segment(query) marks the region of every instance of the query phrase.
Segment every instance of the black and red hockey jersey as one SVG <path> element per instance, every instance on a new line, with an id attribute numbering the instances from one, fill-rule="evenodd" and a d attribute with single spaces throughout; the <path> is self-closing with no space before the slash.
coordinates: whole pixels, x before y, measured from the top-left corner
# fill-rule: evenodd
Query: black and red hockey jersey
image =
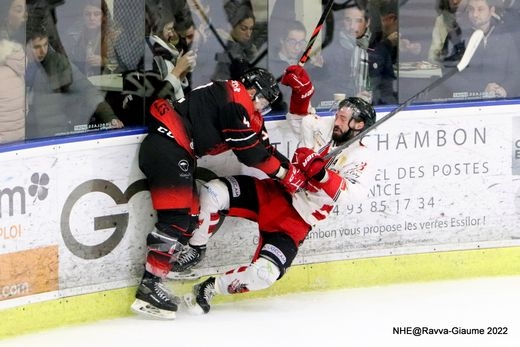
<path id="1" fill-rule="evenodd" d="M 271 176 L 277 173 L 282 161 L 289 161 L 270 144 L 263 118 L 259 112 L 255 111 L 251 97 L 242 83 L 232 80 L 226 81 L 216 81 L 193 89 L 187 98 L 174 102 L 174 107 L 183 118 L 187 119 L 190 127 L 189 132 L 193 140 L 194 151 L 196 156 L 215 155 L 231 149 L 240 162 L 248 166 L 256 167 Z"/>

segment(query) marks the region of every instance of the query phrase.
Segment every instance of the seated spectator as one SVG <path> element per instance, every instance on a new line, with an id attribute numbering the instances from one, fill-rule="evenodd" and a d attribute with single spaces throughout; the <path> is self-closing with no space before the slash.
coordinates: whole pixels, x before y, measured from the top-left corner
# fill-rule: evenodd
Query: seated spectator
<path id="1" fill-rule="evenodd" d="M 180 22 L 175 21 L 175 30 L 179 36 L 179 42 L 176 46 L 178 50 L 184 52 L 193 51 L 197 58 L 197 64 L 198 62 L 198 54 L 197 54 L 199 46 L 202 42 L 198 32 L 195 27 L 195 24 L 191 17 Z M 193 67 L 188 73 L 186 77 L 191 90 L 193 83 Z"/>
<path id="2" fill-rule="evenodd" d="M 347 95 L 361 97 L 367 101 L 372 102 L 372 90 L 369 72 L 369 57 L 368 50 L 372 34 L 370 28 L 370 15 L 367 8 L 357 2 L 355 6 L 351 6 L 334 13 L 337 17 L 334 22 L 338 24 L 333 40 L 329 46 L 323 49 L 323 73 L 316 76 L 316 81 L 323 81 L 320 88 L 316 92 L 315 99 L 322 101 L 332 100 L 334 93 L 342 93 Z"/>
<path id="3" fill-rule="evenodd" d="M 272 45 L 276 44 L 276 50 L 269 60 L 269 70 L 276 76 L 282 76 L 288 66 L 297 65 L 307 45 L 307 32 L 305 26 L 300 21 L 294 20 L 275 26 L 281 31 L 272 32 L 272 35 L 276 36 L 277 40 Z M 280 87 L 281 91 L 281 95 L 273 105 L 273 111 L 287 113 L 287 104 L 283 97 L 286 95 L 291 95 L 291 88 L 282 85 Z M 322 63 L 321 59 L 321 55 L 311 55 L 310 59 L 307 61 L 306 70 L 311 76 L 320 68 Z"/>
<path id="4" fill-rule="evenodd" d="M 27 48 L 29 60 L 26 75 L 26 81 L 28 92 L 28 112 L 26 122 L 26 128 L 27 138 L 33 138 L 46 137 L 88 130 L 93 127 L 119 128 L 123 127 L 123 123 L 119 120 L 108 103 L 104 99 L 104 95 L 98 91 L 78 69 L 74 64 L 68 64 L 66 57 L 50 48 L 47 34 L 43 27 L 35 25 L 29 27 L 27 35 Z M 72 77 L 72 81 L 68 80 L 69 72 Z M 70 72 L 64 71 L 68 68 L 72 69 Z"/>
<path id="5" fill-rule="evenodd" d="M 237 78 L 242 72 L 246 70 L 257 55 L 258 51 L 252 40 L 253 29 L 255 25 L 256 20 L 251 7 L 246 3 L 242 3 L 230 0 L 224 6 L 229 24 L 231 28 L 229 32 L 220 31 L 219 33 L 226 45 L 225 52 L 217 53 L 215 57 L 216 61 L 216 66 L 213 74 L 212 79 L 221 80 Z"/>
<path id="6" fill-rule="evenodd" d="M 175 30 L 173 17 L 168 15 L 167 11 L 162 11 L 161 6 L 151 10 L 150 17 L 153 22 L 150 34 L 148 38 L 154 57 L 157 69 L 160 74 L 162 79 L 168 81 L 174 89 L 175 95 L 175 99 L 179 99 L 185 96 L 190 90 L 190 86 L 187 77 L 188 73 L 195 67 L 196 61 L 196 54 L 192 51 L 180 52 L 176 46 L 180 42 L 180 38 Z"/>
<path id="7" fill-rule="evenodd" d="M 438 15 L 435 20 L 434 27 L 432 33 L 432 39 L 428 53 L 428 60 L 434 63 L 443 63 L 445 59 L 452 60 L 457 60 L 461 58 L 464 52 L 464 42 L 462 42 L 462 33 L 459 25 L 457 16 L 464 11 L 458 11 L 459 7 L 461 4 L 462 0 L 437 0 L 437 7 Z"/>
<path id="8" fill-rule="evenodd" d="M 495 15 L 500 2 L 496 0 L 468 0 L 465 15 L 468 25 L 461 24 L 463 39 L 465 43 L 476 28 L 483 31 L 485 35 L 473 56 L 467 68 L 449 79 L 440 87 L 444 97 L 450 100 L 463 100 L 514 97 L 520 96 L 520 85 L 518 80 L 520 53 L 512 34 L 505 29 L 509 29 L 498 21 Z"/>
<path id="9" fill-rule="evenodd" d="M 392 0 L 381 1 L 378 11 L 381 31 L 380 32 L 380 37 L 373 37 L 370 42 L 368 51 L 369 57 L 369 70 L 372 94 L 373 105 L 393 104 L 397 104 L 396 77 L 394 70 L 397 64 L 398 51 L 401 47 L 402 40 L 400 43 L 398 32 L 399 27 L 398 20 L 398 10 L 396 1 Z"/>
<path id="10" fill-rule="evenodd" d="M 278 44 L 278 48 L 275 53 L 270 57 L 268 66 L 270 71 L 276 76 L 282 76 L 288 66 L 298 64 L 300 58 L 307 44 L 306 37 L 306 27 L 299 21 L 289 21 L 285 26 L 280 25 L 281 32 L 275 32 L 271 33 L 278 38 L 276 44 Z M 273 111 L 287 113 L 287 104 L 283 97 L 286 95 L 290 95 L 290 88 L 283 86 L 280 87 L 281 92 L 280 96 L 273 105 Z"/>
<path id="11" fill-rule="evenodd" d="M 86 76 L 99 75 L 105 73 L 111 73 L 107 66 L 109 58 L 116 57 L 114 50 L 114 44 L 120 34 L 113 22 L 105 0 L 86 0 L 83 4 L 83 22 L 79 34 L 76 39 L 72 44 L 72 48 L 70 52 L 70 59 Z"/>

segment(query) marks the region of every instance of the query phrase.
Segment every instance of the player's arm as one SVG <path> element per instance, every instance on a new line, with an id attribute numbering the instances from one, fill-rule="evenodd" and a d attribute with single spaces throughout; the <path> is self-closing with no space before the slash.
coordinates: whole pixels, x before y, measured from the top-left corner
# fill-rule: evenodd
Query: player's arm
<path id="1" fill-rule="evenodd" d="M 326 163 L 325 159 L 311 149 L 303 147 L 299 147 L 295 152 L 291 163 L 302 172 L 303 172 L 307 179 L 307 188 L 309 191 L 313 191 L 321 190 L 335 202 L 339 196 L 347 187 L 347 182 L 345 179 L 335 172 L 326 168 Z"/>
<path id="2" fill-rule="evenodd" d="M 235 154 L 240 162 L 246 165 L 260 169 L 270 176 L 274 176 L 281 165 L 281 161 L 272 153 L 272 149 L 268 149 L 264 144 L 268 133 L 259 131 L 262 127 L 262 121 L 258 124 L 249 115 L 245 108 L 240 103 L 229 103 L 223 107 L 222 113 L 227 115 L 222 118 L 222 129 L 225 141 Z"/>
<path id="3" fill-rule="evenodd" d="M 262 143 L 267 150 L 271 155 L 275 157 L 281 162 L 282 166 L 286 166 L 290 164 L 290 160 L 278 150 L 275 146 L 270 143 L 269 137 L 264 123 L 262 127 L 261 133 L 262 135 L 260 136 Z"/>
<path id="4" fill-rule="evenodd" d="M 264 172 L 269 176 L 279 180 L 286 190 L 291 194 L 295 193 L 305 182 L 305 176 L 275 149 L 271 147 L 268 141 L 268 136 L 262 118 L 257 114 L 250 115 L 242 105 L 238 103 L 230 103 L 223 107 L 227 115 L 223 121 L 223 132 L 226 142 L 236 155 L 239 161 L 248 166 L 254 167 Z"/>
<path id="5" fill-rule="evenodd" d="M 311 97 L 314 93 L 314 87 L 307 73 L 303 67 L 298 65 L 292 65 L 287 68 L 282 77 L 281 83 L 290 87 L 292 91 L 290 101 L 289 110 L 290 114 L 304 116 L 309 114 Z"/>

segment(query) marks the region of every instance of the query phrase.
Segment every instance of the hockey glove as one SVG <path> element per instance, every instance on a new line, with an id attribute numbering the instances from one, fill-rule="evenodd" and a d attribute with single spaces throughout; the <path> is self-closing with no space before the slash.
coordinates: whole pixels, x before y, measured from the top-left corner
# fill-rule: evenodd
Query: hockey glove
<path id="1" fill-rule="evenodd" d="M 316 178 L 319 180 L 324 175 L 325 161 L 320 155 L 309 148 L 301 147 L 296 149 L 292 159 L 292 164 L 297 168 L 303 172 L 307 178 Z M 314 177 L 319 176 L 321 177 Z"/>
<path id="2" fill-rule="evenodd" d="M 289 164 L 288 168 L 283 170 L 287 171 L 286 172 L 284 177 L 280 179 L 280 182 L 287 192 L 292 195 L 299 189 L 304 187 L 307 179 L 303 173 L 299 169 L 293 165 Z"/>
<path id="3" fill-rule="evenodd" d="M 307 73 L 304 68 L 298 65 L 291 65 L 286 70 L 281 80 L 281 84 L 291 87 L 292 91 L 289 110 L 291 114 L 303 115 L 307 115 L 309 110 L 310 100 L 314 92 L 314 88 Z"/>

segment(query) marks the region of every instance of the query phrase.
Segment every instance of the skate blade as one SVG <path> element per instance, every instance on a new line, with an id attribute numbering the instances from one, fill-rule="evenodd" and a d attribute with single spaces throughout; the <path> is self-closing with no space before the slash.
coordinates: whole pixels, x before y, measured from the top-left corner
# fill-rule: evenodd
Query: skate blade
<path id="1" fill-rule="evenodd" d="M 176 317 L 176 313 L 173 311 L 171 311 L 160 309 L 146 302 L 137 298 L 131 306 L 131 310 L 136 314 L 157 319 L 161 319 L 174 320 Z"/>
<path id="2" fill-rule="evenodd" d="M 180 272 L 174 272 L 172 271 L 168 273 L 166 277 L 169 279 L 174 280 L 196 280 L 201 278 L 202 277 L 200 273 L 196 271 L 192 270 L 186 270 L 188 271 Z"/>
<path id="3" fill-rule="evenodd" d="M 203 309 L 198 305 L 195 299 L 195 297 L 193 293 L 188 293 L 183 296 L 183 302 L 185 307 L 190 314 L 197 315 L 203 315 L 204 313 Z"/>

